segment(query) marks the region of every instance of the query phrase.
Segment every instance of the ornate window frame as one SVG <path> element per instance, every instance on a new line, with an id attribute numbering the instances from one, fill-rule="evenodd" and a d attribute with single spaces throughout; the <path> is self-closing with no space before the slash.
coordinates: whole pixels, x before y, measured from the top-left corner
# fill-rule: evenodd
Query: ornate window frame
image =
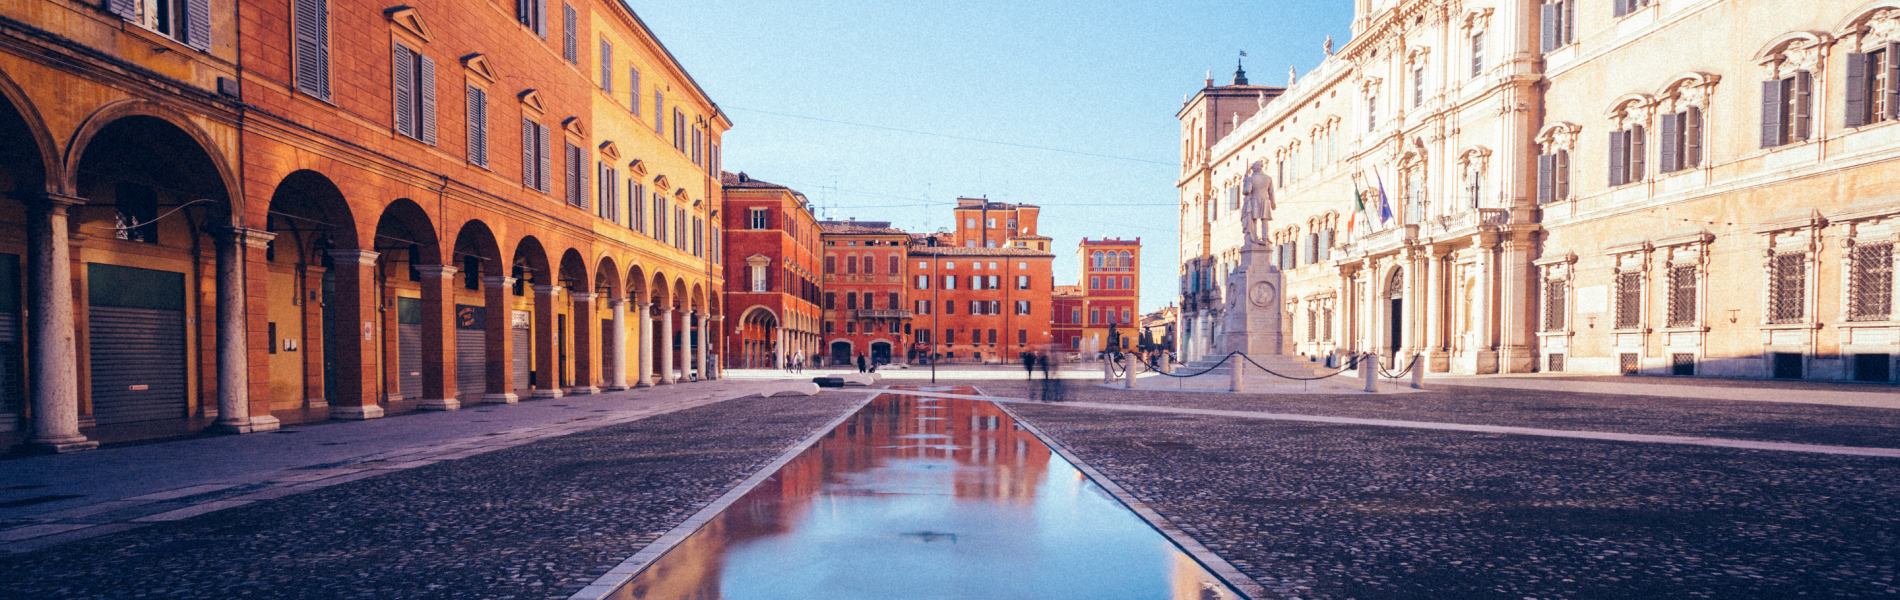
<path id="1" fill-rule="evenodd" d="M 1873 325 L 1894 325 L 1900 306 L 1894 301 L 1900 298 L 1900 276 L 1893 277 L 1887 291 L 1889 299 L 1888 313 L 1884 319 L 1853 320 L 1851 309 L 1858 294 L 1863 293 L 1854 278 L 1857 258 L 1855 248 L 1862 244 L 1892 244 L 1896 264 L 1900 262 L 1900 213 L 1890 210 L 1872 214 L 1859 214 L 1840 217 L 1831 224 L 1842 226 L 1840 261 L 1841 265 L 1839 303 L 1839 319 L 1843 327 L 1861 327 Z"/>
<path id="2" fill-rule="evenodd" d="M 1816 312 L 1818 296 L 1816 288 L 1818 281 L 1819 254 L 1823 244 L 1822 233 L 1829 222 L 1818 211 L 1810 209 L 1808 213 L 1796 217 L 1777 219 L 1755 231 L 1763 236 L 1762 261 L 1763 276 L 1760 298 L 1761 317 L 1759 326 L 1764 329 L 1800 329 L 1813 330 L 1821 326 Z M 1802 314 L 1799 320 L 1785 323 L 1774 323 L 1773 315 L 1775 266 L 1777 257 L 1789 254 L 1801 255 L 1803 264 Z M 1810 338 L 1806 344 L 1811 346 L 1814 341 Z"/>
<path id="3" fill-rule="evenodd" d="M 1461 211 L 1485 208 L 1483 198 L 1486 189 L 1484 184 L 1488 173 L 1488 164 L 1491 150 L 1483 146 L 1474 146 L 1461 154 L 1458 162 L 1461 176 L 1465 183 L 1460 195 L 1463 201 L 1458 203 Z"/>

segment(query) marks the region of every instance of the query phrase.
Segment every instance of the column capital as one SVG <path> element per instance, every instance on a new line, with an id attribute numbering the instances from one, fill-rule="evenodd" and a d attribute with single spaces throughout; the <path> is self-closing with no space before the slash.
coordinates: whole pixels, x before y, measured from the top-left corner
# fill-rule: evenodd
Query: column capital
<path id="1" fill-rule="evenodd" d="M 617 308 L 629 302 L 623 298 L 613 297 L 607 300 L 606 303 L 610 308 Z"/>
<path id="2" fill-rule="evenodd" d="M 714 322 L 723 322 L 726 318 L 722 315 L 716 315 L 708 318 Z"/>
<path id="3" fill-rule="evenodd" d="M 639 301 L 633 301 L 633 305 L 640 309 L 645 309 L 649 308 L 653 306 L 653 304 L 649 302 Z"/>
<path id="4" fill-rule="evenodd" d="M 68 207 L 87 204 L 87 200 L 82 197 L 53 192 L 39 191 L 29 191 L 23 192 L 17 191 L 6 194 L 30 208 L 36 208 L 40 210 L 64 212 Z"/>
<path id="5" fill-rule="evenodd" d="M 601 295 L 596 293 L 588 292 L 576 292 L 569 295 L 575 302 L 592 302 L 598 299 Z"/>
<path id="6" fill-rule="evenodd" d="M 459 272 L 459 268 L 449 265 L 417 265 L 416 268 L 421 275 L 426 278 L 449 279 Z"/>
<path id="7" fill-rule="evenodd" d="M 675 309 L 669 305 L 656 305 L 654 309 L 655 314 L 664 314 L 674 312 Z"/>
<path id="8" fill-rule="evenodd" d="M 374 266 L 380 256 L 378 252 L 354 249 L 334 249 L 327 252 L 335 263 L 344 264 L 355 264 L 365 266 Z"/>
<path id="9" fill-rule="evenodd" d="M 555 296 L 559 295 L 563 288 L 557 285 L 534 285 L 532 287 L 536 296 Z"/>
<path id="10" fill-rule="evenodd" d="M 261 249 L 266 248 L 272 240 L 276 238 L 277 234 L 266 231 L 233 226 L 217 229 L 221 239 L 236 242 L 252 248 Z"/>

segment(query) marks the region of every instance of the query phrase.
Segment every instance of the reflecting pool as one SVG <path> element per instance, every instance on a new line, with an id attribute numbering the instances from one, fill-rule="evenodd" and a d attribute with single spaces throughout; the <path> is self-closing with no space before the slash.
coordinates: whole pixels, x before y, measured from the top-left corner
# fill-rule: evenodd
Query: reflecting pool
<path id="1" fill-rule="evenodd" d="M 1239 599 L 1203 568 L 990 402 L 887 394 L 872 401 L 612 594 L 615 599 L 874 599 L 921 598 L 1152 599 Z"/>

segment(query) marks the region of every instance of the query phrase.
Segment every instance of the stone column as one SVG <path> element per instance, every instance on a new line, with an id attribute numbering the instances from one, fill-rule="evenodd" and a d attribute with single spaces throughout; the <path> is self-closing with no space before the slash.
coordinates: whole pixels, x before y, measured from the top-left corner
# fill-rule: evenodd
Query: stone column
<path id="1" fill-rule="evenodd" d="M 639 326 L 637 371 L 635 381 L 635 387 L 652 387 L 654 383 L 652 378 L 653 370 L 653 323 L 648 310 L 653 306 L 647 302 L 635 302 L 637 311 L 635 321 Z"/>
<path id="2" fill-rule="evenodd" d="M 1476 277 L 1472 311 L 1474 321 L 1471 327 L 1473 340 L 1469 347 L 1475 358 L 1474 372 L 1480 374 L 1497 372 L 1497 355 L 1495 348 L 1491 299 L 1496 279 L 1493 275 L 1492 256 L 1496 241 L 1481 234 L 1474 237 L 1474 262 L 1473 267 Z"/>
<path id="3" fill-rule="evenodd" d="M 382 361 L 381 366 L 384 398 L 387 405 L 402 402 L 404 392 L 401 387 L 400 332 L 400 320 L 396 315 L 397 295 L 395 287 L 383 283 L 380 296 L 379 310 L 374 313 L 381 321 L 377 327 L 382 333 L 381 353 Z"/>
<path id="4" fill-rule="evenodd" d="M 422 382 L 422 398 L 417 405 L 419 410 L 457 410 L 462 405 L 458 399 L 456 321 L 452 289 L 458 268 L 446 265 L 417 265 L 417 270 L 421 273 Z"/>
<path id="5" fill-rule="evenodd" d="M 514 392 L 513 372 L 512 311 L 509 302 L 510 291 L 517 278 L 502 276 L 483 276 L 482 281 L 485 303 L 486 338 L 485 392 L 481 402 L 495 404 L 510 404 L 519 402 L 519 398 Z"/>
<path id="6" fill-rule="evenodd" d="M 29 206 L 29 295 L 27 308 L 31 337 L 28 346 L 31 368 L 33 434 L 28 443 L 38 450 L 59 453 L 95 449 L 99 444 L 80 434 L 78 426 L 78 393 L 73 288 L 68 235 L 68 207 L 85 203 L 83 198 L 51 194 L 33 198 L 21 198 Z"/>
<path id="7" fill-rule="evenodd" d="M 1402 331 L 1404 338 L 1401 345 L 1401 353 L 1407 361 L 1411 355 L 1418 353 L 1423 346 L 1423 334 L 1427 324 L 1429 312 L 1425 310 L 1426 299 L 1423 290 L 1428 280 L 1424 277 L 1425 262 L 1426 256 L 1421 248 L 1408 248 L 1400 261 L 1404 268 L 1404 301 L 1402 305 L 1404 323 Z M 1394 364 L 1403 364 L 1402 360 Z"/>
<path id="8" fill-rule="evenodd" d="M 705 379 L 719 379 L 721 370 L 719 357 L 723 355 L 723 316 L 709 316 L 702 325 L 702 367 L 706 374 Z M 704 349 L 709 346 L 716 349 L 709 352 Z"/>
<path id="9" fill-rule="evenodd" d="M 369 291 L 374 280 L 379 253 L 365 250 L 339 249 L 328 251 L 332 259 L 337 313 L 335 319 L 337 347 L 329 349 L 337 362 L 338 381 L 336 388 L 339 397 L 330 399 L 331 417 L 336 419 L 359 420 L 379 418 L 385 415 L 375 390 L 379 375 L 374 366 L 380 350 L 375 338 L 379 330 L 373 320 L 381 299 Z"/>
<path id="10" fill-rule="evenodd" d="M 691 315 L 697 321 L 699 333 L 695 359 L 695 372 L 701 381 L 711 379 L 709 365 L 707 361 L 709 347 L 711 340 L 708 330 L 710 322 L 708 315 L 704 313 L 695 311 Z"/>
<path id="11" fill-rule="evenodd" d="M 598 393 L 600 389 L 595 385 L 598 380 L 594 367 L 593 354 L 594 347 L 593 338 L 594 332 L 599 324 L 593 308 L 599 294 L 594 293 L 573 293 L 572 324 L 574 367 L 574 384 L 568 393 L 578 395 Z"/>
<path id="12" fill-rule="evenodd" d="M 534 336 L 535 370 L 536 374 L 532 398 L 562 398 L 557 350 L 555 305 L 563 291 L 561 285 L 535 285 L 532 290 L 535 295 L 534 314 L 536 330 Z"/>
<path id="13" fill-rule="evenodd" d="M 1445 254 L 1434 249 L 1428 252 L 1426 282 L 1422 288 L 1426 297 L 1426 364 L 1431 372 L 1449 372 L 1446 332 L 1450 329 L 1446 310 L 1449 293 L 1446 283 Z"/>
<path id="14" fill-rule="evenodd" d="M 216 249 L 218 402 L 219 417 L 214 426 L 217 430 L 233 433 L 246 433 L 279 429 L 279 420 L 267 413 L 258 417 L 252 417 L 249 395 L 249 329 L 247 307 L 245 251 L 247 247 L 264 247 L 276 235 L 266 232 L 233 227 L 219 232 Z"/>
<path id="15" fill-rule="evenodd" d="M 605 367 L 611 374 L 610 384 L 607 391 L 621 391 L 629 389 L 627 370 L 628 361 L 627 352 L 627 300 L 615 298 L 608 301 L 612 314 L 612 334 L 609 342 L 613 358 Z"/>
<path id="16" fill-rule="evenodd" d="M 1539 312 L 1532 302 L 1538 278 L 1537 269 L 1532 263 L 1537 224 L 1513 224 L 1502 234 L 1499 285 L 1500 340 L 1499 373 L 1533 372 L 1537 366 L 1535 334 Z"/>
<path id="17" fill-rule="evenodd" d="M 668 304 L 656 308 L 661 325 L 660 335 L 661 340 L 659 385 L 671 385 L 676 383 L 676 377 L 673 369 L 675 356 L 674 339 L 674 308 Z"/>

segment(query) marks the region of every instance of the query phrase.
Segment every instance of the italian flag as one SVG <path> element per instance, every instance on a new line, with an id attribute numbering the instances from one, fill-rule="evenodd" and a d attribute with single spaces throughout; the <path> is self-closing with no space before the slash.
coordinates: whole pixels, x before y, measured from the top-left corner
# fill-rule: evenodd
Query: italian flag
<path id="1" fill-rule="evenodd" d="M 1364 193 L 1358 186 L 1358 182 L 1355 177 L 1355 188 L 1353 196 L 1353 209 L 1349 217 L 1347 228 L 1347 239 L 1356 240 L 1358 223 L 1366 219 L 1366 209 Z"/>

